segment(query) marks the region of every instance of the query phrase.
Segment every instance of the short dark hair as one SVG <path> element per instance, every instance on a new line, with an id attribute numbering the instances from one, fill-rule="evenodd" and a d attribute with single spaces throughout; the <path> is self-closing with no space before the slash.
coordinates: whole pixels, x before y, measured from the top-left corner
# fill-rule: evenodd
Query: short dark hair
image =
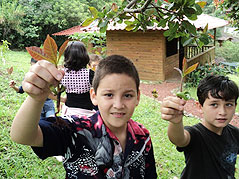
<path id="1" fill-rule="evenodd" d="M 131 61 L 125 57 L 120 55 L 112 55 L 105 58 L 100 61 L 98 66 L 97 67 L 94 78 L 93 79 L 93 87 L 96 94 L 100 82 L 106 75 L 113 74 L 125 74 L 134 79 L 136 86 L 137 92 L 139 91 L 139 87 L 140 81 L 139 76 L 137 70 L 132 61 Z"/>
<path id="2" fill-rule="evenodd" d="M 87 50 L 82 42 L 78 41 L 71 41 L 73 42 L 69 42 L 69 44 L 64 53 L 64 67 L 68 68 L 69 72 L 70 70 L 77 71 L 83 68 L 87 68 L 86 67 L 89 62 L 89 56 Z"/>
<path id="3" fill-rule="evenodd" d="M 197 94 L 199 102 L 203 107 L 204 101 L 205 103 L 206 98 L 209 98 L 209 92 L 211 96 L 218 99 L 222 99 L 226 101 L 230 100 L 231 99 L 235 99 L 235 104 L 237 104 L 237 101 L 239 93 L 238 87 L 236 83 L 225 76 L 211 75 L 210 75 L 201 80 L 198 86 L 197 90 Z"/>

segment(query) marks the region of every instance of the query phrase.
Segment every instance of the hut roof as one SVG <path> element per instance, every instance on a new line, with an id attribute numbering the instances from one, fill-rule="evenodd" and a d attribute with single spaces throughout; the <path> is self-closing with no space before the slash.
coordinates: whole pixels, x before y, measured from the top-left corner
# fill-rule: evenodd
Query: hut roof
<path id="1" fill-rule="evenodd" d="M 215 17 L 206 14 L 202 14 L 200 15 L 199 15 L 197 20 L 193 21 L 189 21 L 193 24 L 194 24 L 197 29 L 202 28 L 204 28 L 208 23 L 208 29 L 212 29 L 222 27 L 228 25 L 229 23 L 228 21 Z M 97 26 L 97 22 L 93 22 L 92 24 L 86 27 L 83 27 L 79 25 L 53 34 L 51 35 L 70 35 L 76 33 L 92 32 L 99 31 L 99 29 Z M 124 23 L 120 24 L 114 24 L 113 22 L 109 24 L 107 30 L 112 30 L 110 31 L 119 30 L 124 30 L 126 26 Z M 156 23 L 154 26 L 147 27 L 149 31 L 150 30 L 166 30 L 167 28 L 168 27 L 163 28 L 161 27 L 157 27 Z"/>

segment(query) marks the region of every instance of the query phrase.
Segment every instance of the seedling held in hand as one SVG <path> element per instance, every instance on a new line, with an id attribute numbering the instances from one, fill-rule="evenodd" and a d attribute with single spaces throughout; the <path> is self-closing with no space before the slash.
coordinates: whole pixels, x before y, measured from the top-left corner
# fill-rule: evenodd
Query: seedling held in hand
<path id="1" fill-rule="evenodd" d="M 52 63 L 57 67 L 58 62 L 59 64 L 60 59 L 64 52 L 66 48 L 69 41 L 70 40 L 66 40 L 62 45 L 59 50 L 59 52 L 57 51 L 58 49 L 57 45 L 54 39 L 48 35 L 47 36 L 43 45 L 43 49 L 40 48 L 35 46 L 30 47 L 26 47 L 26 48 L 28 52 L 32 57 L 33 58 L 38 61 L 41 60 L 46 60 Z M 55 89 L 52 85 L 51 87 L 51 91 L 56 95 L 57 95 L 57 110 L 56 115 L 59 113 L 60 109 L 60 99 L 61 93 L 65 90 L 63 85 L 59 84 L 58 85 Z"/>
<path id="2" fill-rule="evenodd" d="M 180 69 L 175 67 L 174 69 L 178 71 L 180 74 L 181 78 L 180 87 L 180 91 L 176 93 L 176 96 L 180 98 L 185 100 L 189 100 L 191 97 L 189 92 L 187 91 L 183 91 L 183 85 L 185 76 L 189 74 L 197 68 L 198 64 L 198 63 L 195 64 L 187 68 L 187 61 L 185 57 L 183 60 L 183 66 L 181 71 Z"/>

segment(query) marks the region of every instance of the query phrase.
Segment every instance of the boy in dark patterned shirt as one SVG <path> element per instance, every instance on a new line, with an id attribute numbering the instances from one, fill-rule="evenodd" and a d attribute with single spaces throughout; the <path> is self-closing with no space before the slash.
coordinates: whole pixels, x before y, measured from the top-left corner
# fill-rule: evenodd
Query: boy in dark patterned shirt
<path id="1" fill-rule="evenodd" d="M 122 179 L 137 178 L 153 179 L 157 178 L 152 142 L 147 129 L 142 125 L 136 122 L 131 119 L 135 108 L 138 104 L 140 99 L 139 82 L 140 84 L 138 73 L 132 62 L 123 56 L 113 55 L 102 60 L 98 65 L 93 82 L 93 88 L 90 92 L 91 99 L 94 105 L 98 105 L 99 111 L 89 118 L 85 117 L 72 116 L 65 119 L 61 119 L 62 123 L 56 125 L 54 118 L 39 122 L 40 110 L 49 91 L 48 84 L 57 84 L 63 75 L 61 71 L 57 70 L 53 65 L 46 61 L 39 61 L 30 71 L 26 76 L 22 86 L 29 96 L 23 104 L 17 114 L 13 122 L 11 129 L 11 138 L 18 143 L 32 146 L 33 150 L 40 158 L 44 159 L 50 156 L 59 155 L 63 155 L 64 159 L 63 163 L 66 171 L 66 178 L 124 178 Z"/>

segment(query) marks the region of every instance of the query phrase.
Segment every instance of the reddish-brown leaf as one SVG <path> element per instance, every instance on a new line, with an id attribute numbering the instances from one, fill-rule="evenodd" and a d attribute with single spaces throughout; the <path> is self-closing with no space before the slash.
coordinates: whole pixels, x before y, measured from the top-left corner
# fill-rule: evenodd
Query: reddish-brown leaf
<path id="1" fill-rule="evenodd" d="M 184 56 L 182 67 L 182 72 L 184 73 L 187 68 L 187 60 Z"/>
<path id="2" fill-rule="evenodd" d="M 44 50 L 38 47 L 34 46 L 30 47 L 26 47 L 26 49 L 28 52 L 32 57 L 33 58 L 38 61 L 41 60 L 43 60 L 44 59 L 49 61 L 54 64 L 53 60 L 52 62 L 51 60 L 44 52 Z"/>
<path id="3" fill-rule="evenodd" d="M 58 63 L 66 48 L 69 41 L 70 40 L 66 40 L 61 46 L 59 50 L 59 54 L 57 62 Z"/>
<path id="4" fill-rule="evenodd" d="M 185 76 L 190 73 L 196 69 L 199 63 L 197 63 L 193 65 L 186 69 L 185 73 L 184 71 L 184 76 Z"/>
<path id="5" fill-rule="evenodd" d="M 111 11 L 117 12 L 118 11 L 118 7 L 116 3 L 112 3 L 111 9 L 113 10 Z"/>
<path id="6" fill-rule="evenodd" d="M 7 71 L 9 75 L 11 75 L 13 71 L 13 67 L 9 67 L 11 68 L 7 68 Z"/>
<path id="7" fill-rule="evenodd" d="M 214 35 L 213 35 L 209 33 L 207 34 L 213 39 L 214 39 Z"/>
<path id="8" fill-rule="evenodd" d="M 48 35 L 47 36 L 47 37 L 44 42 L 43 49 L 44 49 L 44 53 L 47 54 L 48 58 L 52 60 L 50 61 L 53 62 L 56 66 L 57 64 L 57 45 L 54 39 Z"/>

